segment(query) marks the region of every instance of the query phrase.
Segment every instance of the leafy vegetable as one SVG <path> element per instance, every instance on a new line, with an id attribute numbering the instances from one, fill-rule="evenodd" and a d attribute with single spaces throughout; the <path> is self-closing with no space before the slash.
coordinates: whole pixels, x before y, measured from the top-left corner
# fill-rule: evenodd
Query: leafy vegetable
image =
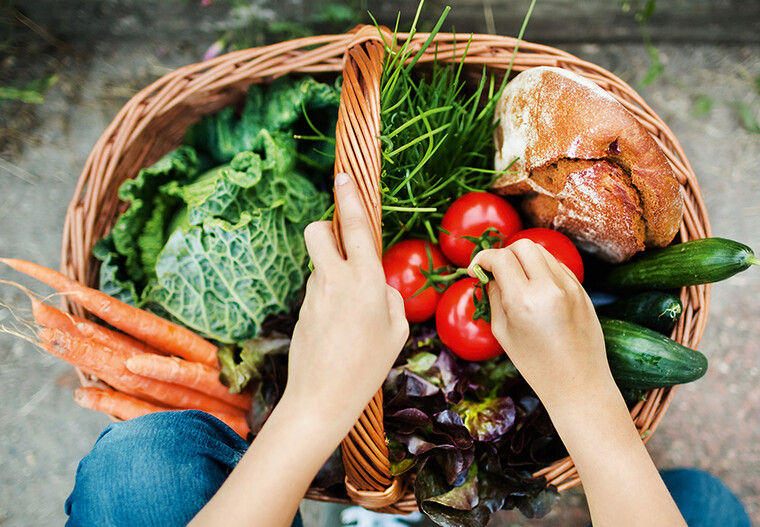
<path id="1" fill-rule="evenodd" d="M 211 158 L 213 164 L 227 163 L 240 152 L 248 150 L 259 151 L 263 148 L 261 131 L 289 131 L 298 135 L 316 133 L 318 142 L 303 141 L 298 144 L 297 158 L 319 170 L 330 170 L 333 164 L 334 152 L 334 139 L 324 134 L 334 134 L 340 92 L 337 86 L 326 85 L 308 77 L 298 80 L 287 77 L 282 77 L 269 85 L 254 85 L 249 89 L 244 110 L 238 117 L 235 107 L 228 107 L 215 114 L 204 118 L 187 132 L 185 142 Z M 322 132 L 313 128 L 312 123 L 319 123 Z"/>
<path id="2" fill-rule="evenodd" d="M 307 256 L 299 228 L 286 222 L 281 209 L 259 211 L 254 215 L 243 213 L 240 222 L 233 224 L 217 218 L 207 218 L 201 227 L 175 231 L 160 255 L 156 268 L 157 280 L 147 291 L 145 301 L 157 303 L 183 324 L 202 334 L 223 342 L 237 342 L 258 334 L 262 322 L 269 313 L 287 312 L 297 297 L 306 272 Z"/>
<path id="3" fill-rule="evenodd" d="M 138 293 L 155 274 L 154 267 L 158 254 L 168 239 L 168 234 L 162 226 L 171 220 L 177 208 L 181 206 L 181 200 L 165 191 L 167 184 L 183 185 L 193 179 L 198 167 L 198 156 L 192 148 L 182 146 L 168 154 L 150 167 L 140 170 L 136 178 L 124 182 L 119 189 L 119 199 L 130 203 L 129 208 L 118 217 L 109 235 L 97 244 L 94 253 L 96 257 L 115 267 L 106 266 L 101 272 L 101 290 L 110 294 L 117 293 L 116 297 L 125 296 L 117 294 L 121 286 L 133 293 L 132 304 L 138 303 Z"/>
<path id="4" fill-rule="evenodd" d="M 238 393 L 251 381 L 261 381 L 264 377 L 265 362 L 268 356 L 287 353 L 290 345 L 290 338 L 282 337 L 257 337 L 244 342 L 241 348 L 237 351 L 235 346 L 223 346 L 218 355 L 221 368 L 221 377 L 232 393 Z"/>
<path id="5" fill-rule="evenodd" d="M 307 170 L 319 176 L 327 174 L 306 153 L 306 142 L 293 136 L 293 128 L 308 126 L 307 108 L 337 116 L 337 94 L 334 88 L 308 79 L 283 80 L 268 88 L 254 86 L 239 120 L 231 108 L 203 120 L 188 135 L 188 141 L 198 148 L 182 146 L 122 185 L 119 198 L 130 202 L 129 208 L 119 217 L 111 234 L 97 244 L 94 254 L 102 260 L 100 289 L 134 305 L 149 306 L 155 311 L 222 343 L 240 342 L 258 335 L 267 316 L 289 312 L 297 302 L 307 271 L 307 255 L 302 233 L 307 222 L 318 219 L 329 206 L 329 196 L 317 189 L 318 180 L 300 175 Z M 201 173 L 201 166 L 222 162 L 226 163 Z M 327 136 L 317 135 L 322 142 L 329 145 Z M 330 153 L 314 155 L 329 159 Z"/>
<path id="6" fill-rule="evenodd" d="M 223 346 L 218 353 L 221 369 L 220 379 L 235 393 L 245 386 L 250 390 L 253 396 L 251 431 L 255 436 L 268 418 L 284 391 L 287 379 L 287 354 L 291 340 L 281 335 L 271 335 L 264 337 L 259 337 L 246 341 L 240 349 L 234 346 Z"/>
<path id="7" fill-rule="evenodd" d="M 480 441 L 493 441 L 504 435 L 512 426 L 515 420 L 515 404 L 509 397 L 500 397 L 479 402 L 464 401 L 453 408 L 462 417 L 465 425 L 473 439 Z"/>
<path id="8" fill-rule="evenodd" d="M 554 439 L 554 430 L 542 405 L 505 356 L 478 363 L 459 360 L 441 344 L 433 328 L 421 325 L 413 327 L 411 339 L 384 384 L 385 427 L 388 436 L 392 472 L 399 475 L 416 467 L 415 492 L 419 507 L 439 525 L 485 526 L 492 512 L 505 508 L 519 507 L 528 517 L 538 517 L 547 513 L 556 496 L 556 491 L 547 488 L 544 480 L 529 477 L 532 471 L 563 454 L 561 443 Z"/>

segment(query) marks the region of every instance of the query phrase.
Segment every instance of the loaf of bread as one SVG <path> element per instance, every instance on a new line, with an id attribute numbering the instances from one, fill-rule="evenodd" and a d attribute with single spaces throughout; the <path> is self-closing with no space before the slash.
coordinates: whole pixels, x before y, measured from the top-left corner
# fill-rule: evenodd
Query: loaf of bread
<path id="1" fill-rule="evenodd" d="M 628 110 L 596 84 L 576 74 L 559 68 L 539 67 L 520 73 L 507 86 L 498 104 L 496 112 L 498 123 L 495 132 L 495 169 L 504 173 L 494 185 L 494 190 L 502 194 L 523 195 L 522 210 L 534 226 L 550 227 L 565 233 L 581 248 L 608 261 L 621 262 L 647 247 L 661 247 L 669 244 L 679 230 L 683 212 L 682 190 L 665 155 L 647 131 Z"/>

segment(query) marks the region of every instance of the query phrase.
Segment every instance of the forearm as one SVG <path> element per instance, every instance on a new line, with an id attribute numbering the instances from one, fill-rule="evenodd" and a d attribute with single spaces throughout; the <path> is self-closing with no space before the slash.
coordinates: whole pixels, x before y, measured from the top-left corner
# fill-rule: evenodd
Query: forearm
<path id="1" fill-rule="evenodd" d="M 589 389 L 586 396 L 578 397 L 574 400 L 567 400 L 548 408 L 556 428 L 576 466 L 586 494 L 593 523 L 597 527 L 611 526 L 624 527 L 629 525 L 664 526 L 683 526 L 685 523 L 662 480 L 635 428 L 623 398 L 610 378 L 597 389 Z"/>
<path id="2" fill-rule="evenodd" d="M 236 526 L 265 525 L 275 527 L 290 527 L 300 502 L 314 476 L 340 442 L 347 432 L 321 420 L 317 415 L 283 399 L 274 411 L 238 465 L 221 488 L 190 524 L 194 527 L 223 524 L 232 527 Z"/>

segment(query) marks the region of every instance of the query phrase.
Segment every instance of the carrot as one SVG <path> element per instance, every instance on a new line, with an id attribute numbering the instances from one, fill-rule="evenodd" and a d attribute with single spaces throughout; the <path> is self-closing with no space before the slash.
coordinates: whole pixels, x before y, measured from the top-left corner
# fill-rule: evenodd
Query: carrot
<path id="1" fill-rule="evenodd" d="M 109 329 L 71 314 L 67 314 L 41 301 L 34 297 L 30 296 L 35 322 L 41 326 L 60 330 L 73 336 L 92 339 L 102 345 L 125 352 L 130 356 L 147 353 L 159 353 L 157 350 L 127 335 Z"/>
<path id="2" fill-rule="evenodd" d="M 244 412 L 229 404 L 194 390 L 178 385 L 154 380 L 134 374 L 127 369 L 125 364 L 129 356 L 121 351 L 97 344 L 95 341 L 71 335 L 56 329 L 42 328 L 38 332 L 43 349 L 88 373 L 96 376 L 117 390 L 146 399 L 150 402 L 154 402 L 177 408 L 196 409 L 212 412 L 219 412 L 244 417 Z"/>
<path id="3" fill-rule="evenodd" d="M 233 415 L 220 412 L 207 412 L 226 424 L 242 437 L 245 439 L 250 431 L 248 424 L 245 418 L 238 415 Z"/>
<path id="4" fill-rule="evenodd" d="M 220 382 L 218 371 L 203 364 L 184 360 L 176 357 L 166 357 L 150 354 L 141 354 L 130 357 L 126 362 L 127 369 L 133 373 L 156 380 L 174 383 L 188 387 L 224 401 L 246 411 L 250 408 L 252 400 L 249 394 L 230 394 L 229 389 Z"/>
<path id="5" fill-rule="evenodd" d="M 77 321 L 73 315 L 67 314 L 45 303 L 33 296 L 29 295 L 32 306 L 32 310 L 35 322 L 41 326 L 60 330 L 75 336 L 83 336 L 77 327 Z"/>
<path id="6" fill-rule="evenodd" d="M 132 373 L 157 380 L 178 384 L 201 392 L 226 402 L 244 411 L 251 407 L 251 397 L 246 394 L 232 394 L 219 380 L 218 371 L 204 364 L 188 361 L 174 357 L 165 357 L 151 353 L 152 348 L 126 335 L 121 334 L 75 316 L 67 314 L 30 296 L 36 322 L 42 326 L 61 330 L 73 336 L 92 340 L 108 348 L 118 351 L 127 357 L 126 366 Z"/>
<path id="7" fill-rule="evenodd" d="M 127 420 L 147 414 L 165 410 L 165 409 L 138 398 L 111 390 L 93 387 L 79 387 L 74 392 L 74 398 L 76 403 L 85 408 L 106 413 L 112 415 L 118 419 Z"/>
<path id="8" fill-rule="evenodd" d="M 63 293 L 97 316 L 115 327 L 169 355 L 175 355 L 211 366 L 217 366 L 216 346 L 189 330 L 159 317 L 152 313 L 131 306 L 113 298 L 100 291 L 85 286 L 54 270 L 24 260 L 0 258 L 1 262 L 50 286 Z"/>
<path id="9" fill-rule="evenodd" d="M 127 420 L 151 413 L 168 410 L 135 397 L 111 390 L 93 387 L 80 387 L 75 390 L 74 395 L 75 402 L 85 408 L 106 413 L 122 420 Z M 224 422 L 244 439 L 250 430 L 245 419 L 239 416 L 215 412 L 209 413 Z"/>

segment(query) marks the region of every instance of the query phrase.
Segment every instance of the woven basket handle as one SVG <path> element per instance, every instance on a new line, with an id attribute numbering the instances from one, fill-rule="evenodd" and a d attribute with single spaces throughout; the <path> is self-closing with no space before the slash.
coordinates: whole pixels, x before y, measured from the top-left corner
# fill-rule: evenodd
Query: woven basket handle
<path id="1" fill-rule="evenodd" d="M 335 174 L 345 172 L 355 181 L 369 219 L 378 255 L 382 254 L 380 187 L 381 160 L 380 151 L 380 87 L 385 50 L 383 41 L 390 43 L 392 38 L 389 32 L 380 33 L 374 26 L 359 26 L 354 30 L 355 38 L 349 46 L 344 57 L 343 82 L 336 131 L 336 149 Z M 383 420 L 383 392 L 379 389 L 350 433 L 342 442 L 341 447 L 346 476 L 346 489 L 352 500 L 365 508 L 394 512 L 392 505 L 402 497 L 405 488 L 398 479 L 391 477 Z M 333 229 L 343 253 L 343 243 L 340 234 L 340 210 L 336 207 L 333 222 Z"/>
<path id="2" fill-rule="evenodd" d="M 380 86 L 384 48 L 378 29 L 372 26 L 360 26 L 354 30 L 356 37 L 349 46 L 344 58 L 343 79 L 339 113 L 336 130 L 335 174 L 346 172 L 356 183 L 369 219 L 378 254 L 382 254 L 380 194 L 379 190 L 380 168 Z M 339 210 L 336 206 L 333 227 L 342 252 L 343 248 L 339 225 Z"/>

